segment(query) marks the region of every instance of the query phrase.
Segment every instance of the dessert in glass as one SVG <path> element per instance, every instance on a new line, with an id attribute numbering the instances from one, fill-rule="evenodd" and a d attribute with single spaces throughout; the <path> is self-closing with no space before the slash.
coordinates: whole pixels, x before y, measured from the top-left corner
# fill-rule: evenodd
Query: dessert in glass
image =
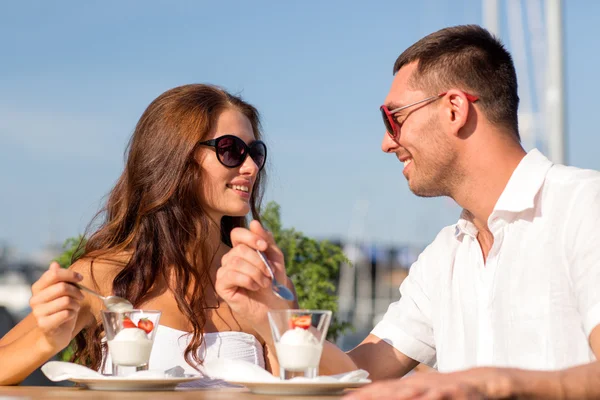
<path id="1" fill-rule="evenodd" d="M 148 369 L 150 356 L 155 335 L 161 315 L 161 311 L 150 311 L 135 309 L 133 310 L 116 312 L 103 310 L 102 315 L 108 348 L 112 363 L 112 376 L 126 376 L 128 371 L 140 371 Z"/>
<path id="2" fill-rule="evenodd" d="M 315 378 L 318 374 L 318 368 L 324 343 L 332 316 L 332 312 L 327 310 L 302 310 L 293 309 L 289 310 L 271 310 L 267 313 L 276 350 L 277 358 L 280 365 L 280 379 L 289 379 L 299 376 L 309 378 Z"/>

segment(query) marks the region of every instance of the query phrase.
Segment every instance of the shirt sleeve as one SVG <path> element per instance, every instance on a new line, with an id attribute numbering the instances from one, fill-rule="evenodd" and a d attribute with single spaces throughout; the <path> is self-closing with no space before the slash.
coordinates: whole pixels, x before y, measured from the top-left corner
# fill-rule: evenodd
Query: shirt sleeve
<path id="1" fill-rule="evenodd" d="M 431 317 L 431 300 L 427 293 L 425 286 L 426 281 L 423 276 L 423 269 L 426 268 L 429 246 L 412 266 L 408 275 L 400 286 L 400 300 L 390 305 L 382 320 L 375 327 L 371 333 L 386 342 L 405 355 L 417 361 L 433 367 L 436 362 L 436 352 Z"/>
<path id="2" fill-rule="evenodd" d="M 584 184 L 573 198 L 573 202 L 567 215 L 565 232 L 566 250 L 566 257 L 571 283 L 576 300 L 578 309 L 582 317 L 584 330 L 588 337 L 596 326 L 600 325 L 600 179 L 596 179 Z"/>

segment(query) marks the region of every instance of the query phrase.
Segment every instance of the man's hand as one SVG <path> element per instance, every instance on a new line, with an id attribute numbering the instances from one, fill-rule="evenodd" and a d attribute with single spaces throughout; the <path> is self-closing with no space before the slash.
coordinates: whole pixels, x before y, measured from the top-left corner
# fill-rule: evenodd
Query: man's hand
<path id="1" fill-rule="evenodd" d="M 374 383 L 345 397 L 344 400 L 367 400 L 374 399 L 415 400 L 477 399 L 501 399 L 510 397 L 514 380 L 515 370 L 496 368 L 477 368 L 453 373 L 416 373 L 405 378 Z"/>

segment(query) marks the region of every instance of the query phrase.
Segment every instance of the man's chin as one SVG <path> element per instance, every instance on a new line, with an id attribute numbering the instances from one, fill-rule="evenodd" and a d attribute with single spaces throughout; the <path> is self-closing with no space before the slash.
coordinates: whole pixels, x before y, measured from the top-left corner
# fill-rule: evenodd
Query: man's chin
<path id="1" fill-rule="evenodd" d="M 412 193 L 419 197 L 428 198 L 445 196 L 437 188 L 429 187 L 423 185 L 419 185 L 414 182 L 409 180 L 408 184 L 410 189 Z"/>

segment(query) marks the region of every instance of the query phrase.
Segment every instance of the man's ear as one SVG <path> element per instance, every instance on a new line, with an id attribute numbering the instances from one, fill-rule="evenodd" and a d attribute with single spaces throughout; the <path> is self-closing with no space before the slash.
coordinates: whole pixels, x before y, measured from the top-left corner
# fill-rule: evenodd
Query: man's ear
<path id="1" fill-rule="evenodd" d="M 464 92 L 454 89 L 447 92 L 443 98 L 444 114 L 446 118 L 446 122 L 450 128 L 451 132 L 455 135 L 458 136 L 460 130 L 467 122 L 468 116 L 470 111 L 469 102 Z"/>

